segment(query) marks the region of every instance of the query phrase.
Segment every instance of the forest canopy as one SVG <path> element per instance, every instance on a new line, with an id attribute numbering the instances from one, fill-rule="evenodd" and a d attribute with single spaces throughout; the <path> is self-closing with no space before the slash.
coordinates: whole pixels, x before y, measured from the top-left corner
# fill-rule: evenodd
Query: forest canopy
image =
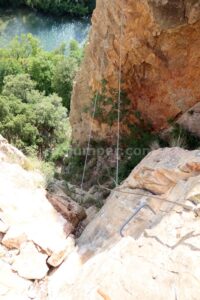
<path id="1" fill-rule="evenodd" d="M 28 35 L 16 36 L 11 42 L 7 48 L 0 48 L 0 133 L 12 143 L 29 155 L 35 154 L 42 159 L 49 161 L 56 160 L 63 156 L 62 150 L 66 149 L 67 134 L 68 130 L 67 125 L 67 119 L 70 108 L 70 101 L 74 78 L 80 64 L 83 54 L 83 50 L 76 41 L 71 41 L 68 47 L 64 44 L 52 52 L 48 52 L 42 49 L 38 39 L 29 34 Z"/>
<path id="2" fill-rule="evenodd" d="M 96 4 L 96 0 L 0 0 L 0 7 L 18 7 L 24 5 L 34 9 L 36 9 L 45 13 L 48 13 L 56 15 L 60 15 L 67 14 L 80 17 L 81 16 L 85 16 L 91 14 Z"/>

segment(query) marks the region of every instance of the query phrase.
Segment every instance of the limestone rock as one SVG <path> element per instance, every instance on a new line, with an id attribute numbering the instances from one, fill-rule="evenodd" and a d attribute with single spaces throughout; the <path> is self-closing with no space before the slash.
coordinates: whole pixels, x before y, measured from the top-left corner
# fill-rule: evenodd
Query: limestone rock
<path id="1" fill-rule="evenodd" d="M 75 249 L 64 262 L 54 273 L 49 276 L 48 281 L 48 293 L 49 297 L 48 300 L 52 300 L 57 299 L 61 300 L 66 299 L 71 299 L 72 295 L 68 294 L 69 295 L 65 294 L 65 290 L 69 288 L 70 288 L 71 285 L 76 284 L 76 280 L 80 274 L 82 265 L 81 257 Z"/>
<path id="2" fill-rule="evenodd" d="M 12 271 L 11 267 L 0 259 L 0 299 L 3 300 L 9 300 L 13 299 L 18 300 L 29 300 L 28 295 L 27 297 L 28 290 L 31 285 L 31 281 L 29 281 L 19 277 L 17 274 Z"/>
<path id="3" fill-rule="evenodd" d="M 74 240 L 71 236 L 67 238 L 66 226 L 71 226 L 73 231 L 76 225 L 85 217 L 85 212 L 79 205 L 72 201 L 67 202 L 65 198 L 56 199 L 57 211 L 48 200 L 46 196 L 46 192 L 42 185 L 41 175 L 36 171 L 31 171 L 25 168 L 26 159 L 22 153 L 14 147 L 8 144 L 7 141 L 0 137 L 0 238 L 0 298 L 3 300 L 17 299 L 22 300 L 35 299 L 40 300 L 47 299 L 47 289 L 45 284 L 42 282 L 46 280 L 48 270 L 47 261 L 51 266 L 56 267 L 60 265 L 75 249 Z M 32 282 L 24 279 L 35 280 L 39 280 L 38 287 L 31 288 Z M 13 284 L 15 279 L 16 285 Z M 1 278 L 5 275 L 5 278 Z"/>
<path id="4" fill-rule="evenodd" d="M 180 203 L 181 204 L 176 206 L 182 210 L 186 200 L 190 200 L 191 195 L 198 195 L 199 177 L 200 172 L 197 167 L 200 166 L 200 150 L 189 151 L 178 148 L 166 148 L 159 149 L 149 153 L 133 171 L 120 187 L 115 189 L 108 198 L 106 203 L 96 216 L 86 227 L 78 241 L 78 245 L 83 247 L 82 251 L 85 257 L 103 248 L 106 248 L 120 237 L 120 230 L 125 222 L 133 213 L 136 208 L 145 201 L 152 207 L 156 214 L 155 216 L 148 208 L 143 208 L 133 221 L 124 229 L 124 234 L 137 238 L 143 233 L 146 228 L 150 228 L 159 222 L 166 213 Z"/>
<path id="5" fill-rule="evenodd" d="M 18 165 L 6 162 L 0 162 L 0 206 L 5 222 L 9 229 L 3 239 L 3 243 L 10 248 L 14 247 L 19 248 L 21 243 L 27 239 L 38 245 L 50 255 L 55 251 L 58 252 L 58 245 L 61 245 L 66 238 L 65 227 L 67 221 L 55 210 L 46 197 L 46 192 L 40 184 L 40 174 L 39 177 L 39 183 L 36 178 L 38 174 L 31 171 L 27 171 Z"/>
<path id="6" fill-rule="evenodd" d="M 69 228 L 66 231 L 67 236 L 68 235 L 73 232 L 78 224 L 86 217 L 85 210 L 77 203 L 71 199 L 66 195 L 62 195 L 50 193 L 49 194 L 48 192 L 47 197 L 49 201 L 53 206 L 69 223 L 70 224 L 66 224 L 66 229 Z"/>
<path id="7" fill-rule="evenodd" d="M 187 193 L 186 198 L 186 199 L 194 202 L 198 204 L 200 203 L 200 176 L 196 176 L 196 177 L 191 179 L 190 182 L 190 188 Z"/>
<path id="8" fill-rule="evenodd" d="M 2 240 L 2 244 L 6 246 L 7 248 L 12 249 L 14 248 L 19 249 L 22 244 L 27 240 L 27 235 L 23 232 L 23 228 L 21 226 L 17 227 L 18 226 L 12 226 L 8 231 Z"/>
<path id="9" fill-rule="evenodd" d="M 119 193 L 115 191 L 109 196 L 105 204 L 102 208 L 97 214 L 95 218 L 88 224 L 82 234 L 78 240 L 78 246 L 81 247 L 81 256 L 87 257 L 99 250 L 104 249 L 110 245 L 120 237 L 120 229 L 122 225 L 130 216 L 135 208 L 141 200 L 149 199 L 151 198 L 151 194 L 147 192 L 137 189 L 133 191 L 137 193 L 144 196 L 140 196 L 132 194 L 133 190 L 125 188 L 127 189 L 123 189 L 123 193 Z M 136 237 L 140 236 L 146 227 L 149 227 L 154 216 L 151 211 L 143 209 L 135 221 L 131 222 L 125 232 L 126 235 L 130 235 Z"/>
<path id="10" fill-rule="evenodd" d="M 0 232 L 2 233 L 6 233 L 9 227 L 8 228 L 8 224 L 7 226 L 0 218 Z"/>
<path id="11" fill-rule="evenodd" d="M 198 299 L 200 290 L 198 280 L 199 276 L 200 242 L 199 234 L 200 220 L 194 209 L 195 205 L 189 205 L 190 199 L 199 195 L 199 151 L 187 151 L 179 148 L 167 149 L 154 150 L 139 164 L 124 183 L 113 191 L 103 207 L 86 227 L 78 241 L 78 247 L 64 262 L 58 270 L 50 276 L 48 286 L 49 300 L 59 300 L 66 299 L 73 300 L 104 299 L 125 299 L 129 300 L 138 299 L 148 300 L 155 299 L 161 300 L 172 299 Z M 124 238 L 120 237 L 120 230 L 125 222 L 144 201 L 149 204 L 156 214 L 146 208 L 142 210 L 129 223 L 124 229 Z M 73 276 L 68 276 L 68 271 L 73 264 Z M 148 177 L 143 170 L 144 166 L 151 171 Z M 156 169 L 163 170 L 163 175 L 160 179 Z M 154 189 L 154 193 L 146 190 L 149 186 Z"/>
<path id="12" fill-rule="evenodd" d="M 7 248 L 0 244 L 0 258 L 1 260 L 3 256 L 4 257 L 8 251 Z"/>
<path id="13" fill-rule="evenodd" d="M 148 154 L 137 166 L 132 172 L 123 185 L 132 188 L 139 188 L 147 190 L 155 194 L 164 194 L 168 192 L 175 187 L 178 182 L 182 180 L 186 180 L 191 177 L 200 174 L 200 150 L 193 151 L 189 151 L 176 147 L 178 148 L 167 148 L 159 149 Z"/>
<path id="14" fill-rule="evenodd" d="M 48 300 L 47 289 L 47 279 L 43 279 L 45 280 L 36 281 L 30 286 L 27 294 L 29 298 L 29 299 L 40 300 Z"/>
<path id="15" fill-rule="evenodd" d="M 190 1 L 187 1 L 186 4 L 186 15 L 188 19 L 188 23 L 190 24 L 194 24 L 196 22 L 200 19 L 200 4 L 199 0 L 194 0 Z"/>
<path id="16" fill-rule="evenodd" d="M 1 243 L 4 236 L 4 234 L 0 232 L 0 243 Z"/>
<path id="17" fill-rule="evenodd" d="M 19 164 L 20 166 L 25 167 L 28 165 L 28 160 L 24 154 L 23 156 L 23 153 L 13 146 L 9 144 L 7 140 L 5 139 L 0 135 L 0 161 L 8 162 L 13 163 Z"/>
<path id="18" fill-rule="evenodd" d="M 14 263 L 16 257 L 19 253 L 19 250 L 18 249 L 10 250 L 8 251 L 6 247 L 4 250 L 5 251 L 4 254 L 2 252 L 2 260 L 7 263 L 11 265 Z M 0 255 L 1 257 L 1 253 Z"/>
<path id="19" fill-rule="evenodd" d="M 63 249 L 58 251 L 57 253 L 55 252 L 50 256 L 47 262 L 52 266 L 54 267 L 58 267 L 67 257 L 75 248 L 75 242 L 73 238 L 69 236 L 63 244 Z"/>
<path id="20" fill-rule="evenodd" d="M 91 206 L 86 210 L 87 218 L 83 221 L 83 225 L 86 226 L 94 219 L 98 211 L 96 206 Z"/>
<path id="21" fill-rule="evenodd" d="M 75 284 L 68 285 L 65 280 L 62 286 L 60 282 L 60 287 L 56 294 L 56 300 L 68 299 L 72 300 L 103 299 L 125 299 L 129 300 L 138 299 L 149 300 L 156 299 L 160 300 L 173 299 L 179 298 L 185 300 L 190 299 L 198 299 L 199 291 L 199 285 L 197 280 L 199 272 L 198 264 L 194 263 L 199 259 L 199 252 L 191 249 L 187 244 L 191 241 L 178 245 L 174 250 L 162 243 L 162 236 L 158 231 L 155 239 L 152 231 L 152 238 L 148 237 L 143 237 L 136 241 L 130 237 L 125 238 L 119 241 L 110 248 L 103 251 L 89 260 L 82 266 L 82 270 L 75 280 Z M 173 226 L 172 236 L 176 231 Z M 112 283 L 117 281 L 117 285 Z"/>
<path id="22" fill-rule="evenodd" d="M 36 171 L 27 169 L 23 166 L 26 159 L 21 152 L 14 147 L 8 144 L 6 140 L 0 137 L 0 262 L 4 263 L 9 272 L 10 276 L 15 274 L 16 279 L 20 281 L 21 277 L 32 280 L 40 280 L 46 277 L 48 271 L 47 260 L 49 264 L 55 267 L 60 265 L 74 249 L 74 242 L 71 237 L 67 239 L 66 226 L 74 229 L 77 223 L 85 216 L 85 212 L 80 206 L 70 202 L 59 202 L 63 205 L 58 212 L 49 201 L 46 196 L 46 191 L 42 184 L 43 180 L 41 175 Z M 8 289 L 3 286 L 0 298 L 5 300 L 16 299 L 24 299 L 29 300 L 28 296 L 21 292 L 15 291 L 15 287 Z M 47 299 L 46 294 L 46 288 L 41 290 L 36 298 L 38 300 Z M 68 220 L 66 220 L 62 210 L 63 206 L 68 213 Z M 2 274 L 0 269 L 0 287 L 2 282 L 1 278 Z M 18 273 L 12 273 L 11 266 Z M 11 160 L 16 156 L 16 160 Z"/>
<path id="23" fill-rule="evenodd" d="M 135 113 L 140 112 L 142 118 L 152 124 L 153 130 L 157 132 L 169 127 L 168 120 L 173 120 L 182 115 L 194 105 L 199 102 L 200 64 L 199 56 L 200 40 L 199 36 L 200 28 L 200 0 L 188 0 L 182 1 L 178 0 L 168 1 L 148 0 L 140 1 L 136 0 L 122 1 L 97 0 L 96 8 L 92 20 L 92 26 L 81 69 L 76 79 L 71 103 L 70 120 L 72 126 L 73 140 L 74 144 L 86 144 L 92 123 L 92 136 L 94 140 L 106 141 L 111 144 L 113 143 L 113 136 L 117 131 L 117 120 L 110 127 L 109 123 L 110 119 L 104 115 L 99 121 L 97 117 L 93 122 L 90 113 L 85 111 L 92 106 L 92 100 L 96 92 L 102 92 L 102 81 L 107 82 L 106 87 L 108 91 L 113 89 L 118 91 L 119 66 L 120 59 L 119 55 L 121 46 L 122 78 L 121 90 L 127 95 L 121 99 L 121 109 L 125 103 L 125 98 L 130 99 L 130 104 L 122 121 L 120 129 L 123 136 L 128 134 L 128 125 L 139 124 Z M 110 109 L 110 105 L 103 107 L 103 114 Z M 114 97 L 111 112 L 114 111 L 116 97 Z M 122 38 L 120 38 L 120 25 L 122 21 Z"/>
<path id="24" fill-rule="evenodd" d="M 26 279 L 32 279 L 30 280 L 37 279 L 41 279 L 45 277 L 49 269 L 47 266 L 46 261 L 48 256 L 47 255 L 40 252 L 38 250 L 35 245 L 31 242 L 30 242 L 23 244 L 20 250 L 20 254 L 16 257 L 15 261 L 12 266 L 13 270 L 17 271 L 20 276 Z"/>
<path id="25" fill-rule="evenodd" d="M 109 300 L 134 299 L 153 300 L 179 299 L 184 300 L 193 299 L 198 300 L 200 291 L 199 283 L 200 237 L 200 229 L 199 206 L 194 203 L 199 199 L 200 189 L 200 150 L 189 151 L 178 148 L 165 148 L 151 152 L 131 173 L 129 177 L 118 187 L 113 190 L 102 209 L 98 213 L 92 208 L 87 210 L 88 217 L 85 221 L 85 229 L 76 244 L 71 236 L 67 238 L 64 229 L 67 223 L 63 216 L 48 202 L 44 189 L 37 185 L 32 173 L 28 172 L 21 167 L 5 161 L 0 161 L 0 218 L 10 228 L 5 233 L 1 233 L 0 244 L 0 299 L 5 300 L 61 300 L 65 299 L 72 300 L 104 299 Z M 145 207 L 125 226 L 123 226 L 139 206 L 144 203 L 148 204 L 152 210 Z M 121 237 L 122 229 L 124 237 Z M 12 250 L 13 247 L 20 248 Z M 49 268 L 47 263 L 53 267 Z"/>

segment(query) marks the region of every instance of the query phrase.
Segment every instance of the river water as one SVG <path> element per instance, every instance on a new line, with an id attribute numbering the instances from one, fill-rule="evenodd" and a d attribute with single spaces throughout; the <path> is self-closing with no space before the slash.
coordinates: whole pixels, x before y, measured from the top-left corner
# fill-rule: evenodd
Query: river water
<path id="1" fill-rule="evenodd" d="M 0 10 L 0 47 L 5 47 L 11 41 L 14 36 L 22 34 L 30 33 L 39 38 L 41 44 L 44 49 L 49 51 L 54 49 L 60 46 L 63 42 L 68 43 L 71 39 L 75 39 L 82 44 L 86 41 L 90 26 L 90 19 L 74 19 L 67 17 L 56 17 L 48 16 L 35 12 L 25 9 L 20 9 L 15 11 L 11 10 Z"/>

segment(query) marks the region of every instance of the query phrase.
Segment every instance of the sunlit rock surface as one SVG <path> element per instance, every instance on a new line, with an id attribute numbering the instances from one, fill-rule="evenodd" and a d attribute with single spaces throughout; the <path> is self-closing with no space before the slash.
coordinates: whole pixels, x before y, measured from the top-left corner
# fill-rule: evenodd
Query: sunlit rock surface
<path id="1" fill-rule="evenodd" d="M 178 148 L 165 148 L 151 152 L 131 173 L 121 186 L 112 191 L 101 210 L 97 211 L 93 208 L 87 209 L 88 217 L 85 221 L 85 228 L 81 236 L 76 241 L 72 235 L 68 237 L 65 231 L 66 220 L 47 200 L 40 175 L 36 176 L 35 171 L 26 170 L 20 165 L 8 159 L 0 161 L 0 259 L 0 299 L 5 300 L 56 300 L 102 300 L 141 299 L 146 300 L 159 299 L 157 300 L 176 299 L 186 300 L 191 299 L 199 300 L 200 290 L 199 282 L 200 238 L 200 150 L 189 151 Z M 125 223 L 139 205 L 146 202 L 152 210 L 145 207 L 124 227 Z"/>
<path id="2" fill-rule="evenodd" d="M 74 143 L 82 144 L 87 141 L 92 121 L 91 117 L 87 110 L 88 106 L 93 108 L 95 91 L 102 91 L 102 80 L 106 81 L 108 90 L 114 89 L 118 92 L 119 65 L 120 59 L 119 55 L 121 46 L 122 76 L 122 88 L 130 102 L 129 108 L 125 115 L 121 111 L 121 135 L 127 135 L 127 125 L 137 123 L 136 113 L 140 112 L 142 118 L 152 124 L 153 130 L 160 131 L 169 126 L 169 121 L 178 118 L 199 101 L 200 97 L 199 87 L 200 83 L 200 61 L 199 57 L 200 41 L 200 4 L 198 0 L 167 0 L 163 1 L 157 0 L 131 0 L 127 1 L 105 0 L 97 0 L 97 6 L 92 19 L 92 26 L 86 51 L 85 58 L 80 71 L 76 79 L 71 105 L 71 111 L 70 118 L 72 126 Z M 98 140 L 105 140 L 111 143 L 115 142 L 114 135 L 117 128 L 115 121 L 111 127 L 109 125 L 110 119 L 102 120 L 93 122 L 93 131 L 92 138 Z M 110 109 L 114 111 L 114 104 L 105 107 L 103 114 Z M 120 25 L 122 21 L 122 37 L 120 37 Z M 122 96 L 121 105 L 122 109 L 124 100 Z M 113 101 L 117 100 L 117 93 Z"/>

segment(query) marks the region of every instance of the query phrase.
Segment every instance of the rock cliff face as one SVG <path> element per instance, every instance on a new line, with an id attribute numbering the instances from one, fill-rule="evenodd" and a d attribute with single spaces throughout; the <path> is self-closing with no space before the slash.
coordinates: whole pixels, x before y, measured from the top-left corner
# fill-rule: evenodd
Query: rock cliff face
<path id="1" fill-rule="evenodd" d="M 116 118 L 112 116 L 113 122 L 109 125 L 109 115 L 104 112 L 116 110 L 117 91 L 119 83 L 120 53 L 121 51 L 122 75 L 122 91 L 130 101 L 128 107 L 121 117 L 121 127 L 124 131 L 129 124 L 137 123 L 136 112 L 140 112 L 143 119 L 151 123 L 155 132 L 167 128 L 169 119 L 176 119 L 198 102 L 200 98 L 199 86 L 200 82 L 200 0 L 130 0 L 126 1 L 106 0 L 97 0 L 97 6 L 92 19 L 92 26 L 84 60 L 81 70 L 76 79 L 71 106 L 71 122 L 73 130 L 73 141 L 80 144 L 86 142 L 92 119 L 88 110 L 92 105 L 95 92 L 102 93 L 102 82 L 106 83 L 106 92 L 108 97 L 112 93 L 112 103 L 106 104 L 103 111 L 104 119 L 96 118 L 93 124 L 93 138 L 98 139 L 109 140 L 113 141 L 116 127 Z M 124 96 L 120 102 L 123 110 Z M 103 100 L 97 98 L 97 102 Z"/>
<path id="2" fill-rule="evenodd" d="M 61 300 L 65 299 L 76 300 L 102 300 L 119 300 L 123 299 L 130 300 L 141 299 L 146 300 L 159 299 L 157 300 L 176 299 L 186 300 L 191 299 L 198 300 L 200 291 L 199 281 L 200 235 L 199 231 L 200 221 L 199 217 L 200 185 L 200 151 L 187 151 L 180 148 L 165 148 L 151 152 L 131 173 L 125 182 L 113 191 L 102 208 L 87 226 L 77 242 L 78 253 L 73 253 L 49 279 L 48 292 L 50 296 L 48 300 Z M 130 217 L 140 204 L 146 201 L 154 211 L 154 213 L 147 207 L 143 209 L 121 230 L 122 226 Z M 120 230 L 124 237 L 120 237 Z"/>
<path id="3" fill-rule="evenodd" d="M 200 234 L 200 150 L 189 151 L 178 148 L 169 148 L 159 149 L 148 154 L 145 158 L 131 173 L 124 183 L 112 191 L 101 210 L 97 212 L 91 207 L 86 211 L 87 218 L 84 222 L 85 228 L 81 236 L 77 239 L 72 236 L 68 236 L 69 222 L 73 226 L 85 216 L 83 209 L 65 195 L 61 185 L 57 186 L 53 185 L 47 199 L 42 176 L 35 170 L 30 169 L 30 163 L 24 155 L 0 136 L 0 300 L 7 300 L 13 299 L 20 300 L 103 300 L 132 300 L 137 299 L 150 300 L 154 299 L 163 300 L 170 299 L 193 300 L 199 300 L 200 288 L 199 284 Z M 130 221 L 130 217 L 142 203 L 148 204 Z"/>

